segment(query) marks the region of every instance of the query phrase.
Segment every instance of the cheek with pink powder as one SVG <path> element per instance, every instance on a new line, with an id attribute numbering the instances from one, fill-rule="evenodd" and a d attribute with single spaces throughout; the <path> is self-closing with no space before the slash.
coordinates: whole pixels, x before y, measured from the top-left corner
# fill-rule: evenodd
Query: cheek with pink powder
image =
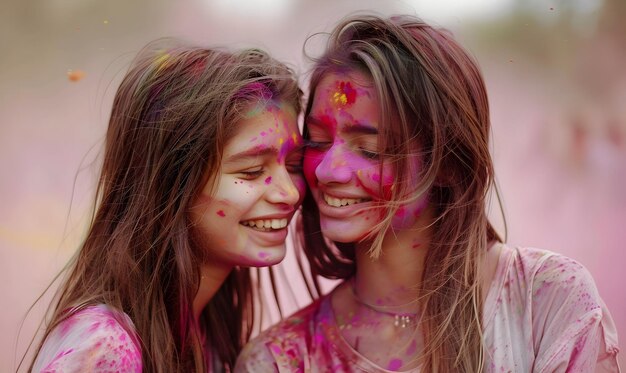
<path id="1" fill-rule="evenodd" d="M 391 200 L 394 185 L 396 182 L 393 176 L 393 172 L 390 164 L 384 164 L 381 175 L 379 165 L 357 171 L 358 179 L 364 189 L 373 197 L 383 201 L 387 201 Z M 423 196 L 413 201 L 404 204 L 397 209 L 392 220 L 392 227 L 395 229 L 403 229 L 411 227 L 421 215 L 424 210 L 428 205 L 429 200 L 427 196 Z M 419 181 L 415 176 L 414 180 L 410 180 L 411 185 L 416 185 Z M 414 163 L 414 169 L 419 170 L 418 163 Z M 413 162 L 419 162 L 419 160 L 413 160 Z"/>
<path id="2" fill-rule="evenodd" d="M 383 165 L 382 174 L 378 163 L 367 160 L 361 156 L 348 151 L 336 152 L 331 155 L 335 157 L 331 162 L 322 162 L 329 154 L 317 150 L 309 149 L 305 152 L 304 171 L 306 179 L 311 185 L 315 185 L 317 178 L 317 174 L 341 172 L 341 168 L 350 168 L 349 172 L 356 176 L 356 184 L 375 200 L 382 201 L 389 201 L 392 195 L 394 180 L 390 165 Z M 392 226 L 396 229 L 408 228 L 414 224 L 428 204 L 428 199 L 424 197 L 401 206 L 396 212 L 392 221 Z M 385 212 L 381 210 L 381 218 Z"/>
<path id="3" fill-rule="evenodd" d="M 325 153 L 318 150 L 310 148 L 306 148 L 304 154 L 303 167 L 303 171 L 305 179 L 310 186 L 315 186 L 317 183 L 316 170 L 323 158 L 324 154 Z"/>
<path id="4" fill-rule="evenodd" d="M 392 222 L 392 226 L 397 229 L 408 228 L 412 226 L 417 220 L 421 215 L 424 210 L 428 204 L 428 197 L 422 197 L 413 202 L 405 204 L 398 209 L 394 215 Z"/>
<path id="5" fill-rule="evenodd" d="M 360 156 L 361 160 L 359 165 L 359 167 L 356 171 L 357 179 L 358 183 L 372 198 L 385 201 L 390 199 L 394 181 L 393 177 L 387 165 L 383 165 L 382 176 L 381 178 L 380 165 L 376 162 L 364 161 Z M 348 161 L 352 164 L 352 162 L 360 162 L 355 156 L 354 160 Z"/>
<path id="6" fill-rule="evenodd" d="M 294 184 L 301 196 L 302 199 L 305 192 L 306 194 L 306 184 L 305 180 L 301 177 L 298 177 L 293 180 Z"/>

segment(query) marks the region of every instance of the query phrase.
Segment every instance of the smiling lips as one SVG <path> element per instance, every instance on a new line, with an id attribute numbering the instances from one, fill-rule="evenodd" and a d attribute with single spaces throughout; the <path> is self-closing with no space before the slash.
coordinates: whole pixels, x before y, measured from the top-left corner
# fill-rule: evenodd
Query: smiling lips
<path id="1" fill-rule="evenodd" d="M 266 232 L 284 229 L 289 224 L 289 219 L 285 218 L 280 218 L 278 219 L 268 219 L 248 220 L 240 222 L 241 225 L 260 231 Z M 369 200 L 370 199 L 358 198 L 339 198 L 331 196 L 322 192 L 323 198 L 327 205 L 334 207 L 342 207 L 361 203 Z"/>
<path id="2" fill-rule="evenodd" d="M 282 218 L 280 219 L 269 219 L 249 220 L 240 222 L 240 224 L 260 231 L 266 231 L 279 230 L 285 228 L 288 224 L 288 218 Z"/>
<path id="3" fill-rule="evenodd" d="M 340 207 L 357 204 L 362 202 L 367 201 L 367 199 L 359 198 L 341 198 L 333 197 L 325 193 L 322 193 L 324 201 L 329 205 L 335 207 Z"/>

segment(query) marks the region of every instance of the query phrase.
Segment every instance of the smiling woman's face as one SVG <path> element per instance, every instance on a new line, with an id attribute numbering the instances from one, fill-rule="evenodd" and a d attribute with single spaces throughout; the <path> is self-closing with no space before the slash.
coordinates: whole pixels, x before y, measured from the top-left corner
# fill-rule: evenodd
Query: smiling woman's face
<path id="1" fill-rule="evenodd" d="M 294 109 L 284 104 L 272 104 L 264 106 L 250 106 L 248 115 L 236 125 L 238 131 L 225 145 L 221 164 L 214 189 L 211 179 L 205 186 L 191 208 L 191 216 L 195 231 L 205 249 L 207 259 L 214 265 L 237 266 L 259 266 L 272 265 L 281 261 L 285 254 L 285 241 L 287 234 L 287 226 L 305 194 L 305 183 L 301 174 L 302 152 L 302 139 L 298 129 Z"/>
<path id="2" fill-rule="evenodd" d="M 309 135 L 309 145 L 305 150 L 304 173 L 320 212 L 320 225 L 325 236 L 336 242 L 358 242 L 371 232 L 386 212 L 385 202 L 389 201 L 395 180 L 391 164 L 384 161 L 381 173 L 382 159 L 378 133 L 381 119 L 381 109 L 377 93 L 369 76 L 360 72 L 354 71 L 347 73 L 329 73 L 321 80 L 315 91 L 310 113 L 305 121 Z M 393 229 L 408 229 L 412 227 L 427 204 L 426 197 L 401 206 L 393 220 Z M 420 161 L 414 157 L 415 169 Z"/>

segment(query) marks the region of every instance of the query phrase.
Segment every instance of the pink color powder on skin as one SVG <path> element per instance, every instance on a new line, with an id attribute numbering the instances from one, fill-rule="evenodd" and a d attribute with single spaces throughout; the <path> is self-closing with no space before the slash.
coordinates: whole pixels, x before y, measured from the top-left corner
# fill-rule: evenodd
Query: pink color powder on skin
<path id="1" fill-rule="evenodd" d="M 221 217 L 225 217 L 225 214 L 223 210 L 219 210 L 218 212 L 217 210 L 217 215 L 219 215 Z"/>
<path id="2" fill-rule="evenodd" d="M 416 352 L 416 342 L 414 339 L 410 345 L 407 350 L 406 353 L 406 355 L 411 356 Z"/>
<path id="3" fill-rule="evenodd" d="M 271 183 L 272 181 L 272 177 L 270 176 L 268 176 L 264 181 L 266 185 L 272 184 Z"/>
<path id="4" fill-rule="evenodd" d="M 332 97 L 335 104 L 342 106 L 348 106 L 353 105 L 356 99 L 357 92 L 352 86 L 350 82 L 341 81 L 337 83 L 337 90 Z"/>
<path id="5" fill-rule="evenodd" d="M 400 359 L 396 359 L 398 358 L 390 360 L 390 361 L 387 368 L 389 370 L 395 371 L 399 370 L 402 365 L 403 365 L 403 361 Z"/>

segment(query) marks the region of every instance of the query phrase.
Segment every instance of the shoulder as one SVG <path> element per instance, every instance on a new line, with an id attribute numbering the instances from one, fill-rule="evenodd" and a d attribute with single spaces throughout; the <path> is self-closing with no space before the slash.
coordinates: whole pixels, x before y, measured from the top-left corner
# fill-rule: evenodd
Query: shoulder
<path id="1" fill-rule="evenodd" d="M 617 353 L 617 345 L 612 318 L 600 296 L 591 273 L 579 262 L 569 257 L 546 250 L 531 248 L 515 248 L 513 255 L 514 259 L 510 277 L 510 281 L 520 280 L 515 286 L 526 291 L 526 304 L 524 308 L 531 317 L 528 321 L 532 323 L 533 346 L 536 356 L 535 367 L 543 367 L 540 371 L 561 371 L 568 367 L 576 367 L 576 371 L 588 371 L 600 368 L 595 365 L 603 359 L 611 365 Z"/>
<path id="2" fill-rule="evenodd" d="M 315 327 L 315 319 L 321 304 L 325 298 L 321 298 L 265 331 L 249 342 L 244 348 L 238 358 L 234 372 L 264 372 L 297 370 L 297 366 L 302 363 L 303 356 L 306 355 L 306 349 L 307 341 L 311 334 L 311 330 Z"/>
<path id="3" fill-rule="evenodd" d="M 528 247 L 517 247 L 513 248 L 503 245 L 503 252 L 511 258 L 506 270 L 503 274 L 511 285 L 515 285 L 525 289 L 530 292 L 533 299 L 559 289 L 571 291 L 576 288 L 585 289 L 596 293 L 594 280 L 588 270 L 578 261 L 552 251 Z"/>
<path id="4" fill-rule="evenodd" d="M 52 372 L 57 371 L 69 372 L 92 371 L 135 371 L 140 372 L 142 367 L 140 344 L 135 335 L 133 323 L 127 315 L 106 305 L 102 304 L 84 308 L 73 313 L 54 328 L 46 338 L 33 365 L 34 371 Z"/>
<path id="5" fill-rule="evenodd" d="M 552 251 L 534 248 L 522 247 L 511 248 L 504 245 L 503 251 L 509 258 L 506 271 L 502 273 L 506 286 L 518 294 L 523 303 L 532 304 L 533 312 L 542 311 L 546 307 L 550 306 L 562 308 L 567 307 L 575 307 L 578 312 L 586 312 L 600 308 L 601 301 L 593 278 L 588 270 L 578 261 Z"/>
<path id="6" fill-rule="evenodd" d="M 574 300 L 580 300 L 575 306 L 581 311 L 587 312 L 600 307 L 600 298 L 593 278 L 589 271 L 579 262 L 571 258 L 551 251 L 534 248 L 516 248 L 517 265 L 523 269 L 532 297 L 533 303 L 540 303 L 544 301 L 553 301 L 558 298 Z"/>

